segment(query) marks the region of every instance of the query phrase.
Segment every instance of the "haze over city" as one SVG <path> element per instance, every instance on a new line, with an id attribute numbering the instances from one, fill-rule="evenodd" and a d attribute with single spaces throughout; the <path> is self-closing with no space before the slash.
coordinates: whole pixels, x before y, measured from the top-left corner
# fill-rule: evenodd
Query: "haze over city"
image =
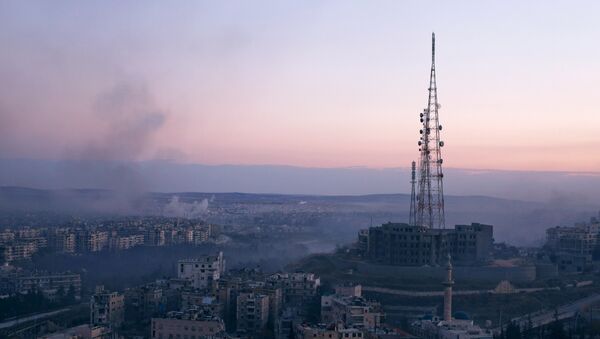
<path id="1" fill-rule="evenodd" d="M 589 1 L 341 1 L 76 1 L 0 0 L 0 309 L 0 339 L 547 339 L 600 339 L 600 133 L 596 101 L 600 68 L 600 3 Z"/>

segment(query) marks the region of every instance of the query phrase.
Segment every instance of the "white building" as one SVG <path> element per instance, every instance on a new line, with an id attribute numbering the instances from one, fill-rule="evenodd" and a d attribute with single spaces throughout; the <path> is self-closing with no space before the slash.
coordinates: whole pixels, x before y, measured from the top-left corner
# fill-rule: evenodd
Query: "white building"
<path id="1" fill-rule="evenodd" d="M 472 320 L 453 319 L 449 321 L 445 321 L 437 319 L 433 319 L 431 320 L 423 320 L 414 324 L 413 325 L 413 330 L 420 338 L 429 339 L 493 339 L 493 333 L 489 330 L 485 330 L 474 324 Z"/>
<path id="2" fill-rule="evenodd" d="M 212 282 L 218 280 L 225 271 L 225 261 L 223 257 L 223 252 L 220 252 L 216 255 L 209 255 L 198 258 L 178 260 L 178 278 L 182 279 L 186 279 L 192 282 L 192 287 L 197 288 L 206 288 L 211 286 Z"/>

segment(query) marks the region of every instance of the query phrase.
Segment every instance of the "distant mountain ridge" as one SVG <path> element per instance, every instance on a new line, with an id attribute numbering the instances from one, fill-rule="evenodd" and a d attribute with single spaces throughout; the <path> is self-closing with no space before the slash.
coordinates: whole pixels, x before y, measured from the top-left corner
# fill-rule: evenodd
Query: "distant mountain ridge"
<path id="1" fill-rule="evenodd" d="M 119 162 L 107 161 L 16 159 L 0 159 L 0 186 L 17 186 L 47 189 L 82 188 L 93 188 L 143 192 L 234 192 L 327 195 L 395 194 L 399 192 L 410 192 L 410 168 L 395 168 L 377 169 L 361 167 L 341 168 L 317 168 L 271 165 L 217 165 L 189 164 L 166 161 Z M 587 204 L 591 207 L 600 206 L 600 175 L 591 173 L 477 170 L 445 168 L 444 187 L 445 194 L 463 196 L 486 196 L 529 201 L 559 201 L 563 204 Z"/>

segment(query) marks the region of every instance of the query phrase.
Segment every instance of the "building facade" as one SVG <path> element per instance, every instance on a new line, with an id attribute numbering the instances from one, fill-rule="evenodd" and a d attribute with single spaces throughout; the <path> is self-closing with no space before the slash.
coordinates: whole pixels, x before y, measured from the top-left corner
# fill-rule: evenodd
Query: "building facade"
<path id="1" fill-rule="evenodd" d="M 237 331 L 256 335 L 265 329 L 267 325 L 269 317 L 269 296 L 252 292 L 240 292 L 237 297 L 237 304 L 236 321 Z"/>
<path id="2" fill-rule="evenodd" d="M 451 255 L 455 263 L 463 265 L 484 264 L 492 259 L 493 243 L 493 226 L 476 223 L 469 225 L 458 225 L 453 229 L 436 229 L 420 226 L 413 226 L 403 223 L 387 223 L 380 226 L 370 227 L 367 232 L 361 231 L 359 235 L 359 241 L 364 243 L 366 238 L 366 250 L 362 253 L 364 257 L 373 262 L 392 265 L 409 266 L 438 265 L 444 263 L 447 255 Z"/>
<path id="3" fill-rule="evenodd" d="M 200 339 L 225 338 L 225 328 L 223 322 L 220 318 L 216 317 L 205 316 L 193 310 L 189 310 L 184 312 L 171 312 L 164 318 L 152 318 L 151 323 L 151 339 Z"/>
<path id="4" fill-rule="evenodd" d="M 110 292 L 106 291 L 102 288 L 97 288 L 96 293 L 91 297 L 90 304 L 90 323 L 93 325 L 105 325 L 114 328 L 120 327 L 124 320 L 125 307 L 123 295 L 117 292 Z"/>
<path id="5" fill-rule="evenodd" d="M 198 258 L 178 260 L 178 278 L 190 280 L 194 288 L 206 288 L 211 286 L 213 281 L 217 280 L 225 273 L 225 260 L 223 256 L 223 251 L 215 255 L 209 255 Z"/>

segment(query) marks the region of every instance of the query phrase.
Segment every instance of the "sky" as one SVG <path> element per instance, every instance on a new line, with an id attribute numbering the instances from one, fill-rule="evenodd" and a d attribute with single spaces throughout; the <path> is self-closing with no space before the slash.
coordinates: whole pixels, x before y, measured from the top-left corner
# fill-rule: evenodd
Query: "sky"
<path id="1" fill-rule="evenodd" d="M 600 172 L 598 95 L 600 70 L 600 3 L 593 1 L 158 1 L 14 1 L 0 1 L 0 158 L 142 161 L 162 159 L 191 164 L 269 164 L 327 168 L 363 166 L 377 168 L 407 167 L 418 155 L 419 112 L 426 106 L 432 31 L 436 32 L 438 89 L 445 166 L 453 168 L 541 171 Z"/>

